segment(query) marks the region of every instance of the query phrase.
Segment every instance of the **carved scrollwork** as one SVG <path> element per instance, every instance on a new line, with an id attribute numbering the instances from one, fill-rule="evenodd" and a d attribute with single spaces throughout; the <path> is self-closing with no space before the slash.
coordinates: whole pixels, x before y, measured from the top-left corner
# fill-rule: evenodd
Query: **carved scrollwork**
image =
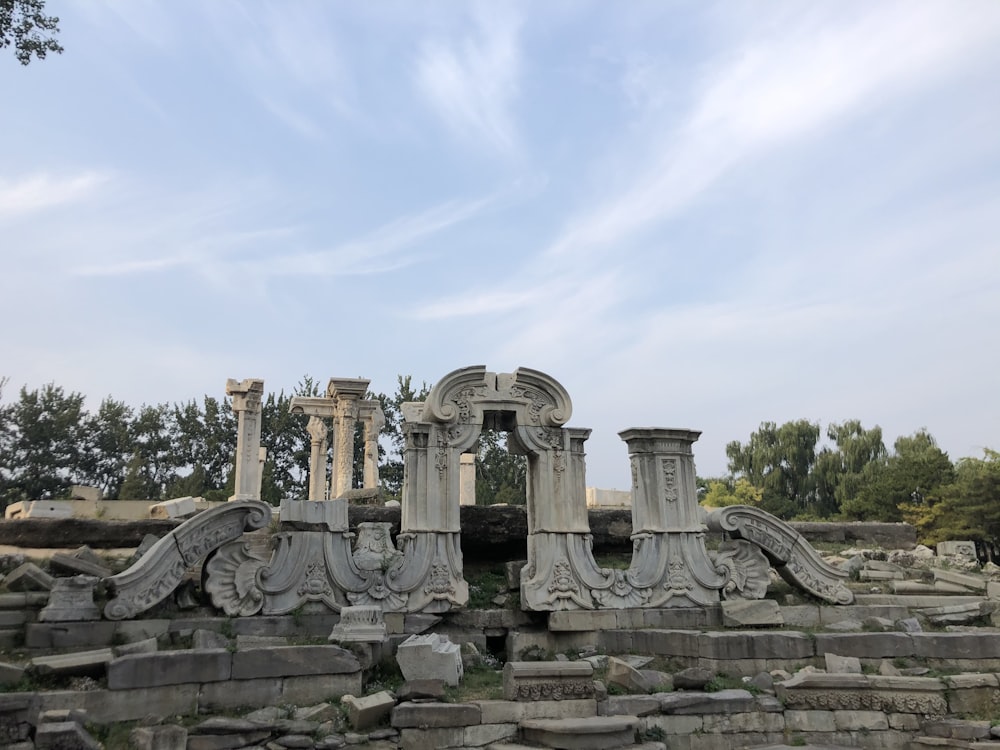
<path id="1" fill-rule="evenodd" d="M 712 559 L 716 568 L 726 579 L 722 592 L 725 599 L 761 599 L 765 596 L 770 580 L 768 560 L 760 550 L 748 542 L 741 540 L 731 540 L 722 543 Z"/>
<path id="2" fill-rule="evenodd" d="M 270 506 L 259 501 L 250 500 L 233 502 L 202 512 L 183 523 L 153 545 L 146 554 L 125 571 L 105 580 L 113 596 L 105 606 L 104 613 L 107 618 L 116 620 L 135 616 L 157 604 L 173 592 L 192 566 L 200 562 L 211 552 L 226 543 L 237 539 L 243 532 L 261 528 L 269 522 L 271 513 Z"/>
<path id="3" fill-rule="evenodd" d="M 209 595 L 214 606 L 220 609 L 228 616 L 249 616 L 258 613 L 263 605 L 264 596 L 256 581 L 257 571 L 267 563 L 268 558 L 254 551 L 250 545 L 239 541 L 235 541 L 222 546 L 209 560 L 205 566 L 205 590 Z"/>

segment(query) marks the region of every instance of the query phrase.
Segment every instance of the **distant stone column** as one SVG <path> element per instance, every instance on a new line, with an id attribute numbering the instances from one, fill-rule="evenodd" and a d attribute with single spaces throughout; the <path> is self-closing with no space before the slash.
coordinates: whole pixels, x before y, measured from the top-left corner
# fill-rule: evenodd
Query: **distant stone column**
<path id="1" fill-rule="evenodd" d="M 475 465 L 476 455 L 471 453 L 467 453 L 460 456 L 460 505 L 476 505 L 476 500 Z"/>
<path id="2" fill-rule="evenodd" d="M 226 394 L 232 397 L 232 407 L 238 418 L 237 447 L 235 461 L 235 489 L 230 501 L 259 500 L 260 468 L 260 447 L 262 398 L 264 381 L 260 379 L 247 379 L 240 381 L 229 379 L 226 385 Z"/>
<path id="3" fill-rule="evenodd" d="M 369 379 L 354 379 L 330 378 L 326 397 L 336 399 L 336 409 L 334 420 L 335 439 L 334 444 L 333 473 L 330 498 L 337 498 L 352 487 L 354 456 L 354 433 L 359 410 L 359 403 L 367 391 Z"/>
<path id="4" fill-rule="evenodd" d="M 322 418 L 317 416 L 310 416 L 307 427 L 311 440 L 309 487 L 308 499 L 316 501 L 325 499 L 326 477 L 326 456 L 328 448 L 328 427 Z"/>
<path id="5" fill-rule="evenodd" d="M 378 440 L 380 432 L 385 424 L 385 418 L 378 401 L 367 401 L 362 403 L 362 409 L 364 416 L 364 454 L 363 487 L 367 489 L 377 489 L 379 485 L 378 452 Z"/>

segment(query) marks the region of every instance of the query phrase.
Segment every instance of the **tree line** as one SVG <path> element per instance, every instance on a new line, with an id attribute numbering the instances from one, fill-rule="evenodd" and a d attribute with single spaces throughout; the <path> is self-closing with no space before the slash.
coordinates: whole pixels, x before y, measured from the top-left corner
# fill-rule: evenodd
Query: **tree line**
<path id="1" fill-rule="evenodd" d="M 784 519 L 906 521 L 915 524 L 926 542 L 950 538 L 1000 540 L 1000 453 L 987 449 L 982 458 L 962 458 L 953 463 L 926 429 L 901 437 L 887 450 L 880 427 L 866 428 L 857 419 L 829 425 L 824 433 L 830 444 L 821 446 L 821 425 L 798 419 L 781 425 L 764 421 L 746 442 L 732 441 L 726 447 L 729 475 L 698 480 L 700 500 L 706 505 L 754 504 Z M 0 509 L 15 501 L 66 497 L 72 484 L 98 486 L 107 499 L 159 500 L 190 495 L 221 501 L 233 494 L 236 418 L 228 399 L 209 396 L 187 402 L 133 407 L 108 396 L 91 412 L 84 408 L 84 396 L 51 383 L 36 389 L 21 388 L 17 398 L 4 403 L 6 379 L 0 378 Z M 319 395 L 319 381 L 306 376 L 289 392 L 269 392 L 262 403 L 261 445 L 268 450 L 262 474 L 262 500 L 272 504 L 307 496 L 310 448 L 306 416 L 289 413 L 292 397 Z M 475 463 L 477 504 L 525 503 L 526 458 L 508 452 L 503 432 L 483 431 Z M 403 480 L 402 402 L 425 400 L 430 386 L 415 387 L 411 376 L 400 376 L 394 393 L 367 394 L 380 402 L 386 418 L 380 439 L 379 462 L 383 498 L 400 499 Z M 354 486 L 361 486 L 363 442 L 358 424 Z"/>
<path id="2" fill-rule="evenodd" d="M 906 521 L 914 525 L 925 544 L 950 539 L 970 539 L 993 542 L 1000 540 L 1000 453 L 986 448 L 982 458 L 963 457 L 954 463 L 925 428 L 897 439 L 890 450 L 884 445 L 881 427 L 865 428 L 858 419 L 830 424 L 825 433 L 831 445 L 820 447 L 821 428 L 818 423 L 798 419 L 781 425 L 764 421 L 745 443 L 734 441 L 726 445 L 728 476 L 699 481 L 704 505 L 752 504 L 785 519 L 812 520 Z"/>
<path id="3" fill-rule="evenodd" d="M 21 388 L 16 399 L 4 404 L 5 378 L 0 378 L 0 510 L 16 501 L 67 497 L 72 485 L 98 486 L 106 499 L 157 500 L 196 495 L 211 500 L 224 500 L 233 494 L 237 420 L 229 400 L 206 395 L 202 400 L 132 407 L 108 395 L 93 412 L 85 409 L 84 396 L 51 383 L 35 389 Z M 290 392 L 269 392 L 262 402 L 261 445 L 268 450 L 262 473 L 261 498 L 271 504 L 307 496 L 310 447 L 306 416 L 289 413 L 292 397 L 320 395 L 319 381 L 306 375 Z M 382 495 L 387 499 L 400 499 L 403 479 L 401 403 L 426 399 L 430 386 L 414 387 L 411 376 L 399 376 L 394 394 L 370 393 L 366 397 L 379 400 L 386 419 L 380 435 L 379 461 Z M 483 435 L 477 460 L 477 502 L 525 503 L 525 458 L 507 453 L 502 433 L 488 433 Z M 363 469 L 363 443 L 360 423 L 355 436 L 355 487 L 361 486 Z"/>

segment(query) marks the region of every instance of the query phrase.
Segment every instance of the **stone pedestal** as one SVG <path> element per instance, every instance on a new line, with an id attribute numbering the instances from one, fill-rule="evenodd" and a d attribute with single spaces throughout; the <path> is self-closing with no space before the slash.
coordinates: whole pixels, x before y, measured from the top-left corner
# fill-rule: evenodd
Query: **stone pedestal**
<path id="1" fill-rule="evenodd" d="M 662 607 L 708 605 L 718 602 L 727 578 L 715 569 L 704 545 L 706 528 L 701 521 L 701 513 L 697 501 L 692 446 L 701 432 L 682 429 L 636 428 L 618 433 L 628 446 L 633 479 L 632 502 L 634 552 L 628 577 L 635 587 L 650 590 L 645 606 Z"/>
<path id="2" fill-rule="evenodd" d="M 54 579 L 48 603 L 39 613 L 38 620 L 42 622 L 64 622 L 100 620 L 100 612 L 93 599 L 93 595 L 98 579 L 92 576 L 77 575 L 70 577 Z"/>

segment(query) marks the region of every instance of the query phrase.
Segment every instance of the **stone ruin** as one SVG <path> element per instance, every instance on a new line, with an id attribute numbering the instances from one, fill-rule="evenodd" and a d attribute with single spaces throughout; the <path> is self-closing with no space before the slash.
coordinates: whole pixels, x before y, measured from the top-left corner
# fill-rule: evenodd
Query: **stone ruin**
<path id="1" fill-rule="evenodd" d="M 320 602 L 336 613 L 346 606 L 371 605 L 388 612 L 443 613 L 465 606 L 469 587 L 463 577 L 460 516 L 463 456 L 475 450 L 483 429 L 507 430 L 512 449 L 527 456 L 527 563 L 521 571 L 520 602 L 525 611 L 706 607 L 727 600 L 764 598 L 771 565 L 790 583 L 830 603 L 849 604 L 854 597 L 844 583 L 848 573 L 828 565 L 789 525 L 763 511 L 746 507 L 720 509 L 707 514 L 697 503 L 692 445 L 701 433 L 685 429 L 633 428 L 620 433 L 628 448 L 632 474 L 633 555 L 627 570 L 602 567 L 594 559 L 586 500 L 584 445 L 591 430 L 566 426 L 572 414 L 571 397 L 553 377 L 525 368 L 497 375 L 478 365 L 451 372 L 433 387 L 425 402 L 403 404 L 405 446 L 401 528 L 394 543 L 387 523 L 362 523 L 355 538 L 349 529 L 347 492 L 352 488 L 355 422 L 364 424 L 366 490 L 377 487 L 377 432 L 385 420 L 376 401 L 364 400 L 369 380 L 332 378 L 325 397 L 294 397 L 291 411 L 308 415 L 312 450 L 308 500 L 286 501 L 280 508 L 281 522 L 296 528 L 274 534 L 270 550 L 245 542 L 242 533 L 267 526 L 272 510 L 251 494 L 259 485 L 261 380 L 228 381 L 239 423 L 235 492 L 230 505 L 198 514 L 163 539 L 132 568 L 106 581 L 113 594 L 103 612 L 109 620 L 135 617 L 170 595 L 191 567 L 207 559 L 205 587 L 216 607 L 229 616 L 287 614 L 308 602 Z M 722 531 L 731 539 L 713 557 L 705 547 L 706 530 Z M 326 483 L 326 453 L 332 444 L 332 478 Z"/>
<path id="2" fill-rule="evenodd" d="M 134 729 L 130 747 L 205 750 L 241 747 L 330 749 L 364 743 L 372 750 L 451 747 L 520 750 L 524 747 L 716 750 L 818 743 L 828 747 L 999 747 L 981 716 L 1000 704 L 1000 633 L 990 629 L 924 633 L 921 625 L 962 628 L 991 614 L 1000 586 L 973 573 L 935 568 L 933 584 L 908 580 L 902 570 L 918 568 L 913 551 L 893 562 L 857 555 L 841 567 L 825 561 L 794 527 L 756 508 L 738 506 L 708 511 L 697 504 L 693 447 L 699 432 L 672 428 L 623 429 L 631 470 L 632 555 L 626 568 L 603 567 L 595 558 L 585 490 L 585 428 L 570 427 L 572 400 L 556 379 L 532 369 L 494 374 L 479 366 L 453 371 L 434 386 L 425 402 L 403 405 L 404 481 L 398 534 L 385 522 L 348 523 L 349 505 L 378 499 L 377 438 L 384 418 L 364 379 L 333 378 L 323 397 L 295 397 L 291 411 L 307 415 L 311 449 L 308 499 L 283 502 L 277 515 L 260 499 L 262 380 L 227 381 L 238 421 L 235 492 L 229 503 L 210 508 L 173 527 L 119 574 L 82 554 L 52 556 L 73 576 L 55 579 L 29 563 L 7 577 L 23 583 L 23 593 L 0 594 L 0 622 L 21 617 L 26 648 L 40 652 L 29 663 L 30 674 L 105 678 L 102 689 L 0 694 L 0 745 L 18 749 L 91 746 L 81 718 L 101 724 L 161 715 L 191 715 L 262 706 L 240 719 L 210 718 L 190 730 L 167 721 Z M 520 597 L 516 610 L 468 610 L 469 586 L 463 571 L 461 505 L 469 499 L 469 459 L 484 428 L 506 431 L 510 449 L 527 457 L 527 561 L 509 568 Z M 500 638 L 507 657 L 500 696 L 449 703 L 444 688 L 461 683 L 466 666 L 482 663 L 474 644 L 485 650 Z M 192 598 L 192 572 L 199 572 L 200 589 L 217 614 L 163 620 L 161 602 Z M 365 683 L 393 653 L 407 682 L 394 693 Z M 804 596 L 805 604 L 783 605 L 767 595 L 774 573 Z M 352 489 L 355 430 L 360 421 L 364 436 L 363 488 Z M 893 586 L 892 598 L 869 594 L 859 603 L 848 580 Z M 323 731 L 337 711 L 328 700 L 340 697 L 352 732 Z M 191 637 L 193 648 L 163 651 L 158 642 Z M 0 683 L 16 682 L 20 667 L 0 663 Z M 292 644 L 289 637 L 306 632 L 330 644 Z M 645 669 L 654 658 L 673 664 L 672 673 Z M 966 546 L 948 552 L 968 570 Z M 976 674 L 930 675 L 951 666 Z M 724 673 L 736 681 L 705 692 Z M 94 594 L 103 588 L 107 598 L 99 609 Z M 281 714 L 278 705 L 309 705 Z M 723 539 L 710 550 L 709 534 Z"/>

